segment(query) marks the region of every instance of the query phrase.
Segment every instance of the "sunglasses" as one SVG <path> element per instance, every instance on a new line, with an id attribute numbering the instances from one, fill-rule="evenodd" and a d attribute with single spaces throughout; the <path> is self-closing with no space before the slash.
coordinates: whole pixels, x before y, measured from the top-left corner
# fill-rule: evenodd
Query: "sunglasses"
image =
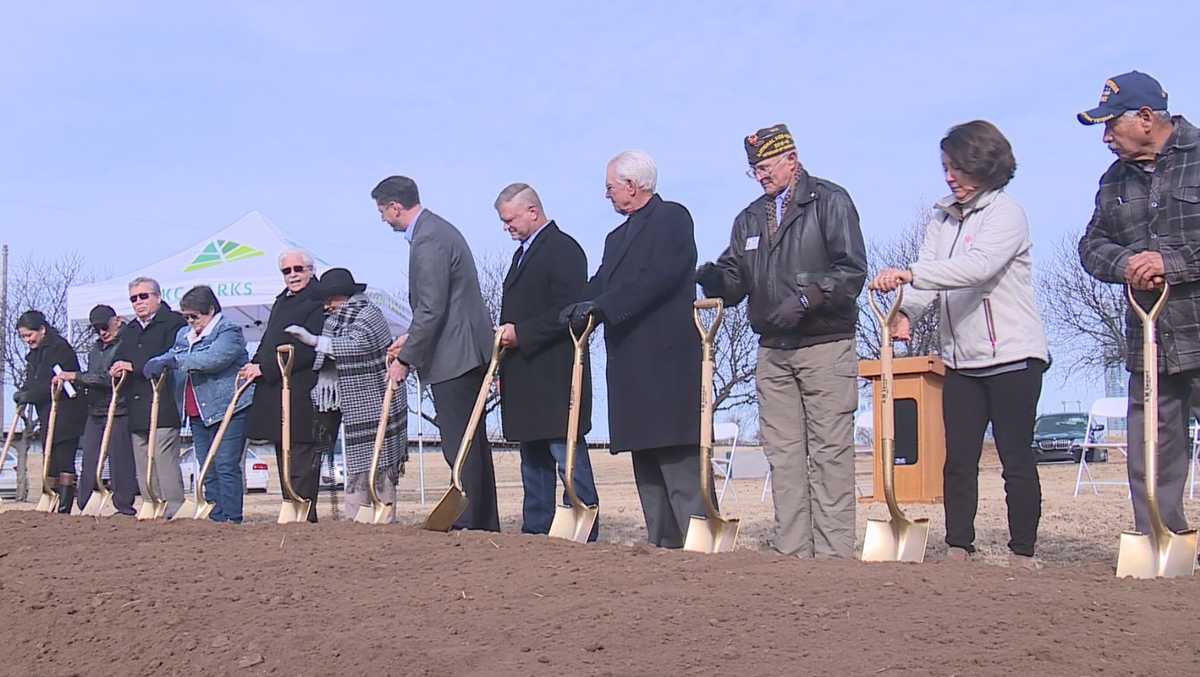
<path id="1" fill-rule="evenodd" d="M 183 313 L 183 316 L 186 321 L 191 322 L 197 321 L 199 319 L 205 316 L 197 313 Z"/>
<path id="2" fill-rule="evenodd" d="M 280 269 L 282 274 L 286 276 L 293 273 L 300 273 L 305 271 L 309 267 L 302 265 L 298 265 L 296 266 L 284 267 Z"/>
<path id="3" fill-rule="evenodd" d="M 154 294 L 142 292 L 144 293 L 130 294 L 129 299 L 130 303 L 135 303 L 140 300 L 140 301 L 144 301 L 150 298 Z"/>

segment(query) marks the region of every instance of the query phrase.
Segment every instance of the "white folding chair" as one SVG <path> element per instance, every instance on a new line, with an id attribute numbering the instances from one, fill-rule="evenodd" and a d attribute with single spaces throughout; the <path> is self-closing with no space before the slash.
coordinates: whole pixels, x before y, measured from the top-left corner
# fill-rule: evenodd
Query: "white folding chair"
<path id="1" fill-rule="evenodd" d="M 723 442 L 730 444 L 730 449 L 721 457 L 712 457 L 712 463 L 714 476 L 723 480 L 718 494 L 718 503 L 722 500 L 732 476 L 731 469 L 733 455 L 736 451 L 740 431 L 738 425 L 732 422 L 714 423 L 714 443 Z"/>
<path id="2" fill-rule="evenodd" d="M 739 479 L 756 479 L 760 477 L 764 479 L 760 498 L 760 502 L 764 501 L 771 488 L 771 480 L 772 474 L 770 465 L 763 451 L 759 450 L 743 450 L 736 453 L 732 451 L 722 459 L 718 459 L 722 465 L 714 464 L 714 472 L 720 472 L 724 479 L 718 498 L 722 500 L 726 489 L 732 489 L 736 501 L 736 485 L 730 480 Z"/>
<path id="3" fill-rule="evenodd" d="M 1127 398 L 1120 397 L 1096 399 L 1089 412 L 1086 437 L 1081 447 L 1081 456 L 1077 473 L 1077 479 L 1073 495 L 1077 497 L 1082 486 L 1091 486 L 1095 495 L 1100 495 L 1097 486 L 1103 485 L 1124 486 L 1129 494 L 1128 480 L 1095 480 L 1087 461 L 1087 453 L 1089 449 L 1116 449 L 1127 457 L 1127 443 L 1108 441 L 1112 427 L 1111 423 L 1116 419 L 1126 419 L 1128 411 Z M 1099 419 L 1104 419 L 1104 424 L 1099 423 Z M 1096 434 L 1103 430 L 1103 435 Z"/>
<path id="4" fill-rule="evenodd" d="M 1200 461 L 1198 457 L 1198 451 L 1200 451 L 1200 419 L 1198 419 L 1193 429 L 1193 446 L 1191 454 L 1191 460 L 1189 464 L 1189 499 L 1196 499 L 1197 465 Z"/>

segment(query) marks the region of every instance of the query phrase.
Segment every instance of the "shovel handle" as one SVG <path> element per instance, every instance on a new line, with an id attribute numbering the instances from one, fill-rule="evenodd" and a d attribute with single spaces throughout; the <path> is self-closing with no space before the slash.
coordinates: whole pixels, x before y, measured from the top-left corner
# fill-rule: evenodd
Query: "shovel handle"
<path id="1" fill-rule="evenodd" d="M 1155 544 L 1162 544 L 1170 533 L 1163 520 L 1157 499 L 1158 377 L 1156 321 L 1164 307 L 1169 294 L 1169 286 L 1164 279 L 1161 293 L 1148 312 L 1136 300 L 1132 286 L 1126 285 L 1128 301 L 1142 322 L 1143 332 L 1143 455 L 1145 470 L 1145 486 Z"/>
<path id="2" fill-rule="evenodd" d="M 569 325 L 569 329 L 574 345 L 568 421 L 566 436 L 566 453 L 564 473 L 564 488 L 572 507 L 585 507 L 584 503 L 579 499 L 574 486 L 574 471 L 576 462 L 579 433 L 579 421 L 582 396 L 583 362 L 590 336 L 595 326 L 595 317 L 589 313 L 587 325 L 577 336 L 574 328 Z"/>
<path id="3" fill-rule="evenodd" d="M 283 378 L 287 378 L 291 374 L 294 357 L 294 346 L 287 344 L 277 346 L 276 351 L 277 364 Z"/>
<path id="4" fill-rule="evenodd" d="M 107 458 L 120 390 L 124 383 L 128 372 L 122 371 L 117 376 L 111 376 L 111 394 L 98 455 L 97 468 L 96 491 L 106 498 L 111 492 L 99 478 Z"/>
<path id="5" fill-rule="evenodd" d="M 713 444 L 713 383 L 714 361 L 714 339 L 723 319 L 724 301 L 718 298 L 696 300 L 693 305 L 693 318 L 702 342 L 701 384 L 700 403 L 701 410 L 700 435 L 700 489 L 704 503 L 707 517 L 711 520 L 721 520 L 720 511 L 713 498 L 712 454 Z M 701 317 L 701 310 L 716 310 L 716 316 L 711 324 L 706 327 Z"/>
<path id="6" fill-rule="evenodd" d="M 281 376 L 281 455 L 283 463 L 283 469 L 280 475 L 281 490 L 286 501 L 297 501 L 301 500 L 297 495 L 291 481 L 291 399 L 290 378 L 292 370 L 295 348 L 290 344 L 284 344 L 276 347 L 276 357 Z"/>
<path id="7" fill-rule="evenodd" d="M 376 488 L 376 484 L 378 473 L 378 467 L 386 437 L 392 403 L 397 386 L 396 381 L 385 374 L 386 386 L 382 403 L 380 417 L 375 436 L 372 457 L 368 477 L 368 491 L 373 508 L 376 512 L 385 505 L 379 497 Z M 385 364 L 390 368 L 393 358 L 388 357 Z"/>
<path id="8" fill-rule="evenodd" d="M 693 318 L 701 339 L 710 351 L 717 332 L 723 320 L 724 302 L 721 298 L 707 298 L 694 301 L 693 308 Z M 712 323 L 706 326 L 702 319 L 700 310 L 716 310 L 716 315 Z"/>
<path id="9" fill-rule="evenodd" d="M 207 502 L 204 493 L 204 482 L 232 418 L 236 412 L 237 405 L 243 395 L 252 384 L 252 380 L 242 378 L 240 372 L 235 379 L 233 396 L 227 407 L 221 423 L 210 442 L 209 449 L 196 481 L 195 495 L 198 508 Z"/>
<path id="10" fill-rule="evenodd" d="M 12 446 L 15 438 L 15 434 L 17 423 L 21 421 L 27 404 L 22 404 L 17 406 L 15 414 L 5 439 L 3 449 L 0 453 L 0 471 L 3 471 L 3 464 L 9 450 Z"/>
<path id="11" fill-rule="evenodd" d="M 463 488 L 461 474 L 464 465 L 485 407 L 489 392 L 505 348 L 501 347 L 502 332 L 497 328 L 494 337 L 491 358 L 465 431 L 459 446 L 452 473 L 452 482 L 455 488 L 462 492 Z"/>

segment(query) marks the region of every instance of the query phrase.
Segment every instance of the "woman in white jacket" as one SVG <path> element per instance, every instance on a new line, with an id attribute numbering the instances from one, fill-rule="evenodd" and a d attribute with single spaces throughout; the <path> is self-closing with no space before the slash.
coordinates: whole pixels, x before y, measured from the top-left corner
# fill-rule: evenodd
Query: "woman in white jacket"
<path id="1" fill-rule="evenodd" d="M 886 267 L 869 286 L 886 292 L 910 284 L 891 332 L 896 339 L 908 339 L 910 320 L 918 318 L 935 302 L 940 314 L 941 353 L 947 368 L 943 394 L 943 412 L 947 449 L 944 471 L 944 505 L 949 559 L 967 559 L 975 550 L 974 520 L 978 501 L 978 469 L 985 430 L 990 422 L 1003 470 L 1010 538 L 1008 545 L 1015 562 L 1035 567 L 1033 559 L 1041 510 L 1040 481 L 1031 443 L 1043 373 L 1049 361 L 1046 339 L 1033 288 L 1031 246 L 1028 223 L 1023 208 L 1002 190 L 1015 174 L 1016 163 L 1009 142 L 995 126 L 985 121 L 973 121 L 953 127 L 941 142 L 945 180 L 952 194 L 936 203 L 917 261 L 906 270 Z"/>

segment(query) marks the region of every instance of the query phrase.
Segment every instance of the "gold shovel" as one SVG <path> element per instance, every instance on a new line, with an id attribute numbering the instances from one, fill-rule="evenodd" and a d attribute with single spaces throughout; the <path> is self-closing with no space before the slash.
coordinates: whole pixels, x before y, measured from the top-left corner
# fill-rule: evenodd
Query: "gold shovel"
<path id="1" fill-rule="evenodd" d="M 282 459 L 281 486 L 283 498 L 277 522 L 281 524 L 306 522 L 312 501 L 300 497 L 293 488 L 290 471 L 291 465 L 290 377 L 295 348 L 290 345 L 277 346 L 277 363 L 280 369 L 282 385 L 281 394 L 282 426 L 281 435 Z"/>
<path id="2" fill-rule="evenodd" d="M 1190 576 L 1196 567 L 1198 539 L 1196 530 L 1190 529 L 1176 533 L 1169 530 L 1163 521 L 1157 498 L 1158 392 L 1158 367 L 1155 323 L 1163 308 L 1168 297 L 1169 287 L 1164 280 L 1161 295 L 1148 314 L 1135 299 L 1132 288 L 1127 286 L 1128 301 L 1143 323 L 1143 362 L 1144 452 L 1146 497 L 1151 519 L 1151 533 L 1145 534 L 1134 531 L 1124 531 L 1121 535 L 1116 573 L 1118 577 L 1148 578 Z"/>
<path id="3" fill-rule="evenodd" d="M 164 371 L 157 379 L 151 379 L 153 390 L 147 445 L 148 460 L 146 470 L 145 486 L 148 496 L 144 496 L 136 517 L 139 521 L 160 519 L 164 516 L 167 508 L 167 501 L 156 496 L 154 487 L 156 479 L 155 472 L 155 465 L 159 411 L 159 406 L 162 388 L 169 375 L 169 371 Z"/>
<path id="4" fill-rule="evenodd" d="M 108 457 L 108 452 L 120 389 L 126 378 L 127 372 L 122 371 L 120 375 L 111 379 L 112 392 L 102 435 L 96 469 L 95 487 L 84 507 L 80 514 L 87 516 L 110 516 L 116 512 L 113 502 L 113 493 L 104 483 L 102 479 L 103 468 Z"/>
<path id="5" fill-rule="evenodd" d="M 17 405 L 16 413 L 6 437 L 3 448 L 0 452 L 0 472 L 2 472 L 4 460 L 7 458 L 7 454 L 13 445 L 17 423 L 21 421 L 25 410 L 26 404 Z M 3 504 L 3 499 L 0 499 L 0 504 Z"/>
<path id="6" fill-rule="evenodd" d="M 253 384 L 253 380 L 242 378 L 240 372 L 235 380 L 233 397 L 227 408 L 221 423 L 211 441 L 207 455 L 196 480 L 194 498 L 186 500 L 181 508 L 175 514 L 171 519 L 207 519 L 215 507 L 215 502 L 206 500 L 204 487 L 206 478 L 231 420 L 235 413 L 238 402 L 247 389 Z"/>
<path id="7" fill-rule="evenodd" d="M 700 442 L 700 489 L 705 507 L 705 516 L 691 516 L 684 544 L 684 550 L 709 554 L 727 552 L 734 550 L 741 520 L 722 518 L 714 499 L 712 462 L 713 440 L 713 391 L 714 345 L 716 334 L 722 322 L 724 305 L 721 298 L 695 300 L 693 310 L 694 320 L 702 342 L 702 372 Z M 706 328 L 699 311 L 715 308 L 716 314 L 712 324 Z"/>
<path id="8" fill-rule="evenodd" d="M 51 459 L 51 451 L 53 447 L 57 416 L 57 411 L 62 389 L 61 383 L 53 383 L 52 388 L 52 401 L 43 441 L 43 473 L 41 495 L 35 509 L 40 512 L 53 513 L 57 511 L 60 503 L 60 495 L 51 489 L 49 484 Z"/>
<path id="9" fill-rule="evenodd" d="M 574 487 L 574 474 L 577 443 L 579 435 L 579 419 L 582 395 L 583 361 L 590 336 L 595 326 L 595 317 L 590 315 L 585 329 L 577 337 L 573 327 L 568 326 L 574 345 L 574 359 L 570 392 L 568 425 L 566 435 L 565 489 L 570 501 L 569 505 L 558 505 L 549 531 L 549 537 L 561 538 L 586 544 L 598 515 L 598 506 L 588 506 L 579 499 Z"/>
<path id="10" fill-rule="evenodd" d="M 368 489 L 371 502 L 371 506 L 361 506 L 354 518 L 355 522 L 365 524 L 388 524 L 394 521 L 396 508 L 394 503 L 384 503 L 380 498 L 376 489 L 376 482 L 378 474 L 378 466 L 386 436 L 391 406 L 396 388 L 396 383 L 389 375 L 382 404 L 380 418 L 377 428 L 368 479 Z"/>
<path id="11" fill-rule="evenodd" d="M 890 326 L 899 311 L 903 294 L 901 288 L 897 288 L 894 302 L 886 315 L 881 311 L 872 292 L 868 291 L 867 297 L 870 308 L 880 326 L 880 364 L 881 452 L 882 484 L 891 519 L 868 518 L 861 559 L 866 562 L 923 562 L 929 533 L 929 520 L 925 518 L 910 520 L 897 504 L 895 493 L 895 437 L 893 352 Z"/>
<path id="12" fill-rule="evenodd" d="M 429 514 L 423 526 L 425 530 L 448 532 L 466 509 L 470 501 L 463 488 L 461 474 L 486 403 L 490 389 L 504 351 L 500 345 L 501 333 L 498 329 L 494 338 L 492 355 L 464 434 L 453 467 L 451 486 Z"/>

